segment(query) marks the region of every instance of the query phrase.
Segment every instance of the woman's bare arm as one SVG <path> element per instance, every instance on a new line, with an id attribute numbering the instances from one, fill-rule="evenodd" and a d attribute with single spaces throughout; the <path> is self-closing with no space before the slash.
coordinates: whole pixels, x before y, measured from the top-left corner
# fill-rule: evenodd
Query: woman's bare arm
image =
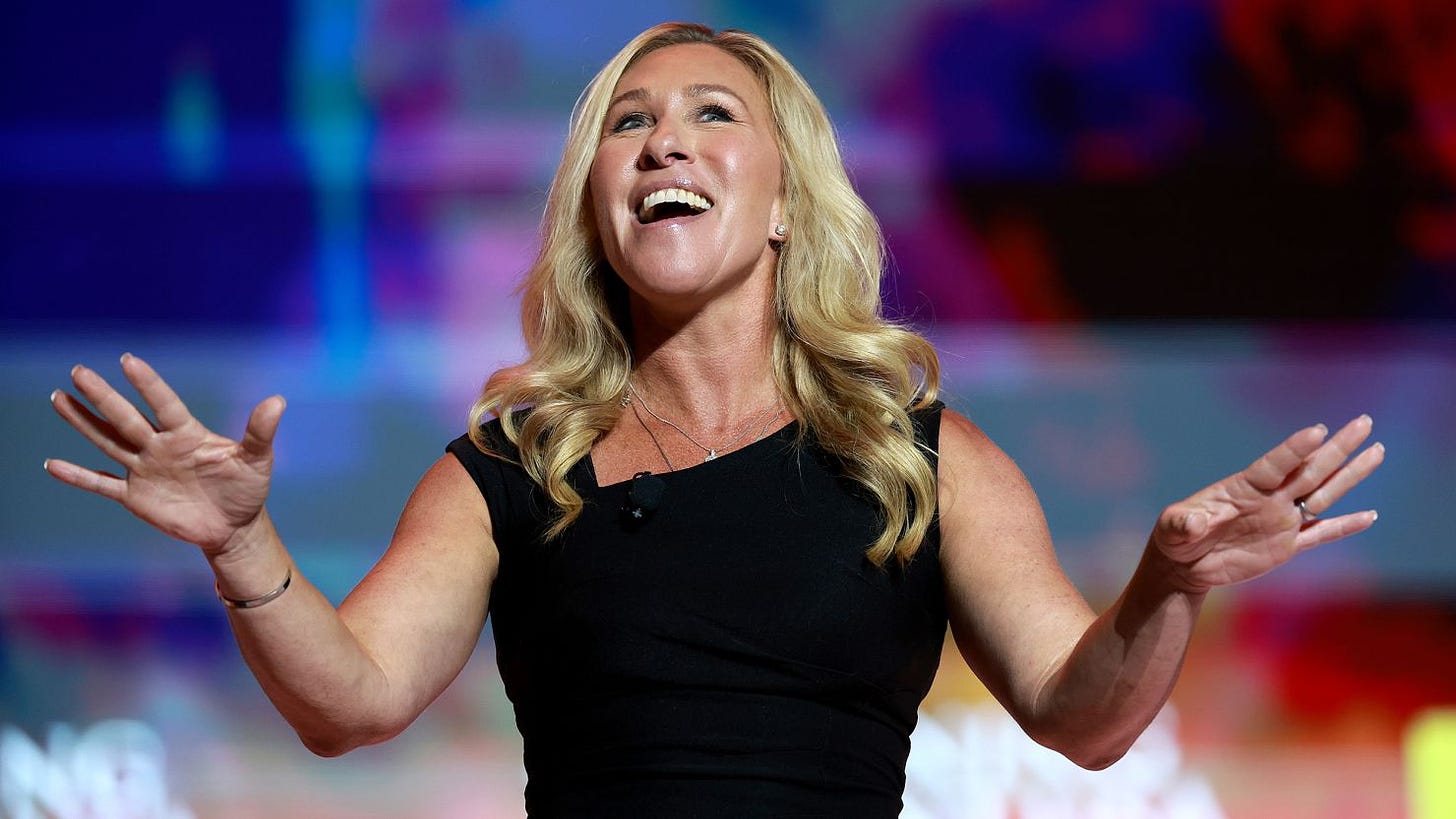
<path id="1" fill-rule="evenodd" d="M 965 659 L 1031 737 L 1088 768 L 1103 768 L 1121 757 L 1166 701 L 1180 670 L 1203 598 L 1210 588 L 1256 577 L 1288 561 L 1298 552 L 1366 529 L 1375 521 L 1374 512 L 1360 512 L 1310 523 L 1303 521 L 1294 501 L 1307 497 L 1307 506 L 1320 513 L 1380 465 L 1384 452 L 1378 444 L 1354 455 L 1370 432 L 1369 418 L 1356 419 L 1327 441 L 1323 426 L 1301 430 L 1248 468 L 1166 509 L 1158 520 L 1137 570 L 1118 601 L 1097 617 L 1058 567 L 1040 505 L 1016 465 L 969 421 L 948 411 L 942 426 L 940 472 L 942 550 L 952 631 Z"/>
<path id="2" fill-rule="evenodd" d="M 257 608 L 229 609 L 229 617 L 243 654 L 269 697 L 311 750 L 328 756 L 393 736 L 406 727 L 458 673 L 473 649 L 485 618 L 498 561 L 485 502 L 462 466 L 451 456 L 442 457 L 421 480 L 407 504 L 386 554 L 337 610 L 294 567 L 264 507 L 272 465 L 272 442 L 284 407 L 281 397 L 268 398 L 254 409 L 242 440 L 233 442 L 202 427 L 160 377 L 138 357 L 125 356 L 121 368 L 156 416 L 154 424 L 91 369 L 73 369 L 72 381 L 96 412 L 62 391 L 51 396 L 58 414 L 124 469 L 118 476 L 57 460 L 47 460 L 46 470 L 63 482 L 114 500 L 160 531 L 198 545 L 215 572 L 220 593 L 234 599 L 250 599 L 271 591 L 292 573 L 287 591 Z"/>

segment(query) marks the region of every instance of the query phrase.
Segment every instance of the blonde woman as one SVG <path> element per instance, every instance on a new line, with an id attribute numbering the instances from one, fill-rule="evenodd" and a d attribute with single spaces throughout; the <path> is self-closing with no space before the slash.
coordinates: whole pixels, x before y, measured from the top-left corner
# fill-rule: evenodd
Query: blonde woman
<path id="1" fill-rule="evenodd" d="M 937 358 L 924 340 L 878 317 L 879 229 L 846 179 L 827 117 L 802 78 L 766 42 L 747 34 L 669 23 L 644 32 L 608 63 L 580 98 L 550 198 L 542 250 L 529 275 L 523 316 L 530 359 L 489 379 L 465 435 L 425 475 L 406 507 L 386 555 L 336 610 L 295 569 L 265 511 L 273 440 L 284 406 L 276 395 L 256 407 L 240 442 L 206 431 L 148 364 L 127 355 L 121 367 L 155 414 L 155 426 L 89 368 L 73 370 L 74 387 L 96 410 L 61 392 L 52 397 L 59 414 L 126 470 L 121 478 L 52 459 L 45 468 L 59 480 L 118 501 L 148 523 L 202 548 L 249 667 L 310 750 L 329 756 L 395 736 L 459 673 L 491 612 L 501 672 L 525 741 L 528 809 L 533 816 L 897 816 L 915 710 L 934 676 L 947 626 L 970 666 L 1032 737 L 1092 769 L 1115 762 L 1159 710 L 1173 685 L 1205 592 L 1274 569 L 1300 551 L 1369 528 L 1374 512 L 1319 517 L 1384 458 L 1364 415 L 1330 436 L 1321 425 L 1300 430 L 1245 469 L 1164 510 L 1123 596 L 1098 617 L 1059 570 L 1039 505 L 1019 470 L 971 422 L 936 403 Z"/>

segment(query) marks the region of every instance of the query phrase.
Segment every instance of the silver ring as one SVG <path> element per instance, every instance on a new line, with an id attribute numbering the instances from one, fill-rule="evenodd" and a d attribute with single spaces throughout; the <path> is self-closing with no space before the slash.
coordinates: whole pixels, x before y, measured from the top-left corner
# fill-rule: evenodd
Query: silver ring
<path id="1" fill-rule="evenodd" d="M 1296 500 L 1295 505 L 1299 512 L 1303 522 L 1310 523 L 1319 519 L 1319 516 L 1310 510 L 1306 504 L 1306 499 L 1303 498 Z"/>

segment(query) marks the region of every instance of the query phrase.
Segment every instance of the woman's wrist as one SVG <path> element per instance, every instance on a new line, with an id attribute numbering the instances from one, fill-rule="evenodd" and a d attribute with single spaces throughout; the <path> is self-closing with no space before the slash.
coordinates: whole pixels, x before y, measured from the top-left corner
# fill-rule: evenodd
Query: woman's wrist
<path id="1" fill-rule="evenodd" d="M 223 602 L 234 608 L 250 608 L 277 597 L 293 579 L 292 563 L 278 537 L 265 507 L 255 519 L 241 527 L 217 550 L 208 554 L 208 560 L 216 578 L 215 592 Z"/>
<path id="2" fill-rule="evenodd" d="M 1200 601 L 1204 598 L 1211 587 L 1196 582 L 1190 577 L 1187 565 L 1178 561 L 1166 553 L 1154 540 L 1150 539 L 1147 545 L 1141 562 L 1135 574 L 1148 591 L 1158 594 L 1174 593 L 1186 595 Z"/>
<path id="3" fill-rule="evenodd" d="M 278 598 L 288 589 L 291 584 L 293 573 L 291 565 L 286 572 L 281 583 L 263 594 L 249 598 L 238 598 L 230 597 L 223 593 L 220 581 L 215 583 L 215 591 L 218 598 L 226 607 L 236 609 L 246 609 L 257 608 L 267 604 Z"/>

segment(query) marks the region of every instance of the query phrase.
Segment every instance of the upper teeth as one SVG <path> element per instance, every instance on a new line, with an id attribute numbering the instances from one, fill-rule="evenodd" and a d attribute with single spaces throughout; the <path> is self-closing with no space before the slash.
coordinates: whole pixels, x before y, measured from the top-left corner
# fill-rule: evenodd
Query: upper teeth
<path id="1" fill-rule="evenodd" d="M 681 188 L 666 188 L 648 194 L 639 207 L 639 217 L 644 219 L 648 217 L 654 207 L 667 202 L 673 202 L 684 203 L 699 211 L 705 211 L 712 207 L 711 203 L 703 196 Z"/>

